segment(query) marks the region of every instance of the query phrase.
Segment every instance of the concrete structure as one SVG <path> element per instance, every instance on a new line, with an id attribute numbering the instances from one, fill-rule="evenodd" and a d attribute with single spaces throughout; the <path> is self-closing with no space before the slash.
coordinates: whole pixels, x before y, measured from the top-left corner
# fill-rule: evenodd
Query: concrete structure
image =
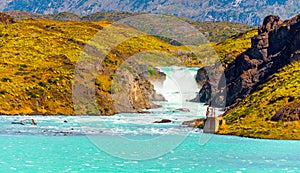
<path id="1" fill-rule="evenodd" d="M 222 123 L 222 117 L 217 117 L 215 113 L 215 109 L 210 107 L 208 107 L 207 110 L 206 117 L 207 115 L 205 122 L 203 130 L 204 133 L 215 133 L 217 132 L 219 128 Z"/>

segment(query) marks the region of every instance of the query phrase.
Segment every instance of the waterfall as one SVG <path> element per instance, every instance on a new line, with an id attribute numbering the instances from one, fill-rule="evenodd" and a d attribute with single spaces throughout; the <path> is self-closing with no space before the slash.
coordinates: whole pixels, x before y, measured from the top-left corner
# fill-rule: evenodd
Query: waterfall
<path id="1" fill-rule="evenodd" d="M 163 83 L 163 85 L 160 85 L 156 83 L 153 83 L 155 88 L 156 92 L 163 95 L 167 101 L 169 105 L 171 105 L 175 108 L 180 108 L 197 109 L 197 104 L 196 106 L 192 103 L 186 101 L 195 98 L 196 94 L 199 90 L 198 84 L 196 83 L 195 78 L 198 68 L 194 68 L 180 67 L 172 66 L 170 67 L 158 67 L 158 69 L 162 72 L 166 74 L 166 79 Z"/>

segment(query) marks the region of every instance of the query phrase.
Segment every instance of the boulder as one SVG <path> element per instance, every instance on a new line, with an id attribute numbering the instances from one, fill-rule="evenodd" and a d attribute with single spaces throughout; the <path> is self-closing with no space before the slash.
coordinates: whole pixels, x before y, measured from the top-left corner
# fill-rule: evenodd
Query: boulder
<path id="1" fill-rule="evenodd" d="M 205 120 L 207 119 L 203 118 L 199 118 L 201 119 L 196 119 L 188 121 L 185 121 L 181 124 L 183 125 L 187 125 L 189 127 L 199 128 L 203 128 L 204 126 Z"/>
<path id="2" fill-rule="evenodd" d="M 159 121 L 155 121 L 152 123 L 171 123 L 172 121 L 168 119 L 163 119 Z"/>
<path id="3" fill-rule="evenodd" d="M 179 108 L 177 109 L 176 109 L 172 112 L 189 112 L 191 111 L 187 108 Z"/>

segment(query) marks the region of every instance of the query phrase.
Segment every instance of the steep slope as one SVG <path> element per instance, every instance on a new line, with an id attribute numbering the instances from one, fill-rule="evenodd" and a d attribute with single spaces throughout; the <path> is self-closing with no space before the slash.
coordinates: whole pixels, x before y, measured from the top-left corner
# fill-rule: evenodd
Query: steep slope
<path id="1" fill-rule="evenodd" d="M 190 101 L 199 102 L 203 102 L 207 104 L 212 104 L 212 101 L 217 100 L 221 100 L 217 102 L 219 103 L 213 102 L 214 106 L 224 107 L 225 98 L 221 98 L 217 95 L 219 95 L 219 86 L 218 81 L 221 77 L 223 71 L 225 66 L 226 67 L 235 60 L 236 57 L 241 54 L 248 49 L 251 48 L 251 38 L 258 34 L 257 29 L 253 29 L 246 32 L 238 34 L 218 43 L 214 43 L 212 44 L 218 56 L 216 60 L 222 62 L 215 67 L 207 66 L 201 67 L 198 71 L 196 76 L 196 80 L 199 85 L 203 85 L 196 98 L 195 98 Z M 208 73 L 211 73 L 210 77 L 209 78 Z M 225 87 L 225 80 L 224 85 Z"/>
<path id="2" fill-rule="evenodd" d="M 299 64 L 300 56 L 300 33 L 299 29 L 300 23 L 300 15 L 284 22 L 277 16 L 270 16 L 266 17 L 263 24 L 259 29 L 259 35 L 252 39 L 252 47 L 238 57 L 226 68 L 225 73 L 228 84 L 227 87 L 227 105 L 233 107 L 226 112 L 225 117 L 227 126 L 220 130 L 219 134 L 229 134 L 245 136 L 269 138 L 290 139 L 300 139 L 299 127 L 299 113 L 300 105 L 299 91 L 300 83 L 299 79 L 300 63 Z"/>
<path id="3" fill-rule="evenodd" d="M 297 51 L 300 47 L 300 32 L 298 28 L 300 25 L 300 15 L 283 23 L 278 16 L 270 16 L 266 17 L 262 26 L 258 28 L 259 34 L 252 39 L 252 47 L 236 58 L 224 71 L 227 82 L 227 93 L 226 106 L 231 106 L 238 102 L 239 100 L 244 98 L 257 89 L 260 84 L 265 83 L 267 79 L 279 69 L 290 63 L 299 59 Z"/>
<path id="4" fill-rule="evenodd" d="M 299 65 L 300 41 L 300 33 L 299 29 L 300 23 L 300 15 L 284 22 L 277 16 L 272 15 L 265 18 L 263 25 L 256 30 L 249 31 L 216 44 L 215 47 L 218 54 L 225 69 L 224 73 L 226 78 L 227 86 L 226 104 L 227 110 L 224 116 L 227 125 L 222 127 L 218 133 L 225 134 L 255 137 L 285 139 L 300 139 L 299 129 L 300 109 L 299 89 L 300 85 L 299 77 L 300 63 Z M 214 85 L 215 81 L 211 81 L 207 75 L 209 70 L 214 71 L 214 67 L 204 67 L 198 70 L 196 80 L 203 86 L 198 95 L 193 101 L 199 101 L 218 106 L 216 100 L 220 99 L 218 92 L 222 89 Z"/>
<path id="5" fill-rule="evenodd" d="M 29 19 L 27 20 L 17 20 L 17 22 L 4 25 L 0 23 L 0 53 L 0 114 L 55 114 L 74 115 L 74 110 L 72 99 L 72 80 L 74 77 L 74 68 L 83 49 L 91 38 L 103 28 L 108 26 L 112 23 L 106 21 L 94 22 L 82 22 L 78 21 L 68 22 L 59 22 L 51 20 L 39 19 Z M 143 75 L 138 77 L 131 71 L 137 68 L 128 63 L 124 65 L 123 61 L 140 50 L 160 50 L 172 54 L 180 48 L 168 44 L 152 36 L 147 36 L 143 37 L 130 39 L 116 47 L 105 59 L 102 63 L 95 83 L 97 96 L 96 96 L 98 107 L 102 115 L 111 115 L 118 112 L 135 112 L 153 106 L 150 99 L 156 95 L 153 87 Z M 128 106 L 118 107 L 118 104 L 123 102 L 112 95 L 124 91 L 115 86 L 114 82 L 116 71 L 123 64 L 123 78 L 127 80 L 124 86 L 128 96 L 130 96 Z M 149 62 L 163 63 L 168 63 L 168 59 L 162 59 L 154 56 Z M 155 75 L 155 71 L 149 67 L 149 77 Z M 89 114 L 93 114 L 96 112 L 90 111 Z M 135 80 L 131 84 L 131 79 Z M 103 38 L 108 40 L 112 38 Z M 119 29 L 123 31 L 121 26 Z"/>
<path id="6" fill-rule="evenodd" d="M 300 135 L 299 131 L 300 127 L 300 121 L 299 123 L 300 116 L 299 112 L 300 108 L 300 82 L 299 78 L 300 74 L 300 62 L 296 61 L 282 69 L 277 73 L 266 83 L 261 85 L 258 90 L 245 99 L 234 108 L 225 114 L 226 126 L 220 129 L 219 134 L 234 135 L 261 138 L 284 139 L 300 139 Z"/>
<path id="7" fill-rule="evenodd" d="M 251 0 L 246 1 L 242 0 L 202 0 L 194 1 L 184 0 L 186 1 L 178 0 L 158 0 L 154 1 L 136 0 L 129 1 L 117 0 L 102 0 L 100 1 L 88 0 L 23 0 L 12 0 L 3 2 L 0 7 L 0 10 L 8 11 L 13 10 L 24 10 L 44 14 L 51 14 L 61 12 L 72 12 L 81 15 L 86 15 L 98 12 L 109 12 L 113 11 L 132 12 L 146 12 L 165 14 L 169 14 L 177 16 L 184 17 L 199 21 L 229 21 L 241 23 L 246 23 L 252 25 L 259 25 L 265 16 L 269 14 L 277 14 L 285 18 L 289 18 L 297 13 L 300 5 L 297 0 L 265 0 L 261 1 Z"/>

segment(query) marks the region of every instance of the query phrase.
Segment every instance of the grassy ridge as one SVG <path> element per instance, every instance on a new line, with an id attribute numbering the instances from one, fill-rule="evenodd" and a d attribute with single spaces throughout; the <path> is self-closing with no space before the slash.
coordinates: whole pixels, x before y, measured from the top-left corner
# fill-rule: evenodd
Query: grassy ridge
<path id="1" fill-rule="evenodd" d="M 59 114 L 70 115 L 74 114 L 74 110 L 72 102 L 72 80 L 74 76 L 74 68 L 83 48 L 102 28 L 110 26 L 111 23 L 107 21 L 93 22 L 83 22 L 77 21 L 63 22 L 41 19 L 30 19 L 26 20 L 18 20 L 15 24 L 0 25 L 0 93 L 0 114 Z M 115 114 L 112 106 L 114 101 L 110 96 L 112 81 L 114 73 L 123 63 L 129 57 L 140 52 L 154 51 L 163 52 L 169 56 L 169 58 L 158 56 L 149 56 L 146 58 L 149 66 L 160 65 L 170 65 L 176 63 L 185 63 L 182 57 L 175 55 L 180 50 L 185 52 L 186 48 L 182 46 L 173 46 L 152 36 L 144 36 L 135 38 L 128 39 L 117 46 L 108 54 L 102 63 L 103 69 L 105 72 L 97 77 L 96 83 L 98 90 L 101 95 L 97 98 L 99 107 L 102 114 L 107 115 Z M 112 39 L 109 35 L 102 37 L 103 41 L 108 42 L 114 41 L 130 36 L 132 28 L 128 32 L 121 27 L 116 29 L 110 33 L 117 38 Z M 154 69 L 149 67 L 149 75 L 155 77 Z M 142 58 L 139 62 L 144 63 Z M 175 61 L 173 57 L 178 57 Z"/>
<path id="2" fill-rule="evenodd" d="M 195 28 L 199 29 L 199 31 L 203 33 L 205 37 L 212 42 L 216 42 L 217 43 L 227 39 L 228 38 L 250 30 L 254 28 L 253 26 L 231 22 L 221 21 L 223 22 L 190 22 Z"/>
<path id="3" fill-rule="evenodd" d="M 93 22 L 106 20 L 109 21 L 118 21 L 130 17 L 147 13 L 142 13 L 120 12 L 99 12 L 85 16 L 79 16 L 75 14 L 68 12 L 63 12 L 55 14 L 44 15 L 23 11 L 10 11 L 6 13 L 18 20 L 22 19 L 39 18 L 51 20 L 64 21 L 80 21 Z M 177 18 L 184 21 L 185 21 L 193 26 L 199 30 L 209 41 L 217 43 L 226 39 L 232 36 L 245 32 L 254 28 L 254 26 L 243 24 L 231 22 L 221 21 L 223 22 L 199 22 L 193 21 L 189 19 L 183 18 Z"/>
<path id="4" fill-rule="evenodd" d="M 215 49 L 223 65 L 226 66 L 230 63 L 240 54 L 244 52 L 249 48 L 251 47 L 251 38 L 258 34 L 258 33 L 257 29 L 252 29 L 250 30 L 233 36 L 225 40 L 218 43 L 212 45 Z"/>
<path id="5" fill-rule="evenodd" d="M 227 125 L 220 130 L 219 134 L 227 134 L 260 138 L 293 139 L 300 139 L 300 121 L 291 121 L 285 122 L 281 121 L 275 122 L 270 120 L 279 110 L 285 106 L 292 107 L 300 102 L 300 82 L 299 78 L 300 74 L 300 62 L 298 61 L 283 68 L 277 73 L 266 83 L 260 86 L 260 89 L 245 99 L 235 108 L 231 110 L 226 114 L 225 119 Z"/>
<path id="6" fill-rule="evenodd" d="M 285 67 L 272 76 L 270 80 L 266 83 L 261 85 L 257 91 L 246 98 L 236 107 L 226 112 L 225 116 L 226 126 L 222 126 L 219 132 L 221 134 L 243 136 L 259 138 L 282 139 L 300 139 L 300 132 L 299 134 L 300 125 L 300 121 L 271 121 L 271 118 L 280 110 L 284 107 L 288 107 L 294 109 L 300 102 L 300 82 L 299 78 L 300 74 L 300 62 L 298 61 Z M 251 38 L 258 34 L 255 28 L 244 33 L 238 34 L 218 43 L 213 43 L 212 45 L 215 49 L 222 63 L 225 67 L 234 60 L 237 56 L 251 47 Z"/>
<path id="7" fill-rule="evenodd" d="M 73 110 L 71 96 L 71 80 L 73 76 L 74 65 L 77 60 L 83 44 L 87 42 L 99 30 L 96 26 L 104 27 L 108 23 L 102 23 L 88 24 L 80 22 L 62 23 L 45 20 L 21 20 L 16 23 L 5 26 L 1 25 L 0 60 L 0 72 L 1 76 L 0 91 L 1 95 L 0 106 L 0 114 L 72 114 Z"/>

